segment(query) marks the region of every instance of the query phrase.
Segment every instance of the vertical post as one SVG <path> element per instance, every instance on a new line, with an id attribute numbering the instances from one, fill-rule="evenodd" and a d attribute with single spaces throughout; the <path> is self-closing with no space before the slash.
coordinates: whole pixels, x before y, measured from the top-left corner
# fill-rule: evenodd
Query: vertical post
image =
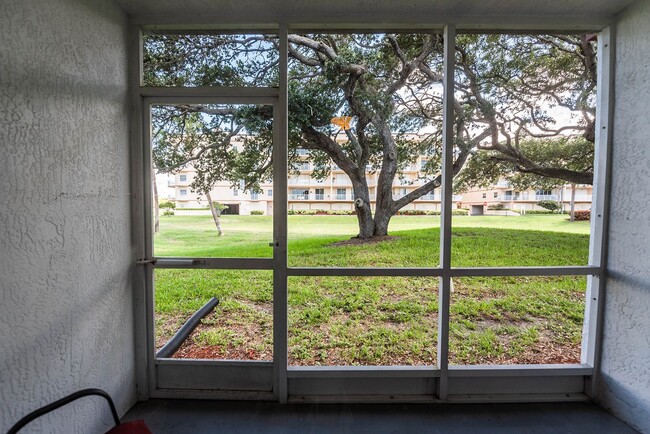
<path id="1" fill-rule="evenodd" d="M 588 276 L 581 358 L 581 362 L 593 366 L 591 381 L 586 382 L 585 393 L 594 398 L 596 394 L 600 367 L 602 334 L 605 297 L 605 287 L 607 276 L 607 251 L 610 192 L 610 165 L 612 150 L 615 62 L 615 28 L 611 26 L 602 30 L 598 37 L 598 70 L 595 145 L 593 197 L 591 216 L 591 236 L 589 264 L 599 267 L 599 276 Z"/>
<path id="2" fill-rule="evenodd" d="M 153 362 L 148 351 L 147 300 L 148 287 L 147 276 L 148 272 L 145 265 L 136 265 L 137 260 L 146 258 L 145 224 L 146 220 L 146 205 L 143 195 L 148 184 L 143 174 L 144 162 L 144 147 L 142 107 L 142 100 L 139 93 L 142 77 L 142 38 L 140 28 L 135 25 L 130 25 L 128 39 L 130 110 L 131 123 L 130 136 L 130 153 L 131 163 L 130 186 L 132 206 L 132 241 L 135 246 L 132 271 L 132 284 L 134 308 L 134 329 L 137 400 L 142 401 L 149 399 L 149 367 Z"/>
<path id="3" fill-rule="evenodd" d="M 450 302 L 451 274 L 450 276 L 451 261 L 452 185 L 453 148 L 454 90 L 455 37 L 456 37 L 455 25 L 449 24 L 444 28 L 443 119 L 443 143 L 441 211 L 440 248 L 440 261 L 442 272 L 439 289 L 438 336 L 438 346 L 437 355 L 440 374 L 438 385 L 438 397 L 443 401 L 447 399 L 448 381 L 449 310 Z"/>
<path id="4" fill-rule="evenodd" d="M 274 291 L 273 306 L 274 368 L 274 392 L 278 397 L 280 403 L 286 403 L 288 396 L 287 380 L 288 356 L 288 328 L 287 259 L 287 204 L 288 188 L 287 184 L 288 136 L 288 29 L 286 23 L 281 23 L 279 31 L 279 99 L 274 109 L 273 179 L 275 192 L 274 197 L 274 257 L 273 285 Z"/>
<path id="5" fill-rule="evenodd" d="M 152 188 L 152 181 L 154 177 L 153 170 L 151 150 L 151 113 L 150 104 L 146 98 L 141 100 L 141 105 L 143 124 L 142 144 L 143 152 L 143 163 L 142 172 L 144 180 L 143 191 L 141 199 L 144 203 L 144 259 L 149 259 L 153 258 L 153 216 L 152 209 L 153 205 Z M 149 394 L 152 394 L 156 388 L 157 381 L 156 378 L 154 358 L 155 349 L 154 322 L 154 280 L 153 271 L 154 267 L 152 263 L 146 263 L 144 266 L 145 280 L 144 293 L 145 291 L 146 345 L 147 357 L 149 361 L 147 370 L 149 382 Z"/>

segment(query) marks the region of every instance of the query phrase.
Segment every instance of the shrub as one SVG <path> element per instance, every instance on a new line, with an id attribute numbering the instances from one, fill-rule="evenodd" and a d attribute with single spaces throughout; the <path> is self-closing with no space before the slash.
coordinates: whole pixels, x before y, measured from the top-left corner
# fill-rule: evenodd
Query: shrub
<path id="1" fill-rule="evenodd" d="M 318 211 L 316 210 L 288 210 L 288 215 L 315 215 Z"/>
<path id="2" fill-rule="evenodd" d="M 525 214 L 536 215 L 546 215 L 555 214 L 555 212 L 554 211 L 544 210 L 527 210 L 526 209 Z"/>
<path id="3" fill-rule="evenodd" d="M 431 210 L 433 211 L 426 211 L 426 215 L 436 216 L 440 216 L 441 214 L 441 212 L 439 211 L 435 211 Z"/>
<path id="4" fill-rule="evenodd" d="M 553 200 L 544 200 L 537 202 L 537 205 L 541 207 L 554 212 L 558 212 L 562 209 L 562 205 L 558 202 Z"/>
<path id="5" fill-rule="evenodd" d="M 426 212 L 423 210 L 401 210 L 397 212 L 396 215 L 426 215 Z"/>
<path id="6" fill-rule="evenodd" d="M 251 210 L 250 213 L 250 215 L 264 215 L 264 211 L 260 210 Z"/>
<path id="7" fill-rule="evenodd" d="M 173 210 L 169 209 L 166 209 L 163 213 L 162 215 L 165 216 L 173 216 L 175 214 Z"/>
<path id="8" fill-rule="evenodd" d="M 460 216 L 467 216 L 468 214 L 468 210 L 464 209 L 454 209 L 456 210 L 452 210 L 452 217 L 453 215 Z"/>
<path id="9" fill-rule="evenodd" d="M 580 210 L 578 211 L 574 211 L 574 220 L 577 221 L 589 221 L 590 219 L 591 210 Z"/>
<path id="10" fill-rule="evenodd" d="M 331 210 L 327 211 L 328 216 L 329 215 L 356 215 L 356 213 L 355 211 L 347 210 Z"/>
<path id="11" fill-rule="evenodd" d="M 487 208 L 489 210 L 505 210 L 505 205 L 500 203 L 498 204 L 489 205 Z"/>
<path id="12" fill-rule="evenodd" d="M 176 204 L 168 200 L 163 200 L 159 202 L 159 208 L 164 209 L 174 209 L 176 208 Z"/>

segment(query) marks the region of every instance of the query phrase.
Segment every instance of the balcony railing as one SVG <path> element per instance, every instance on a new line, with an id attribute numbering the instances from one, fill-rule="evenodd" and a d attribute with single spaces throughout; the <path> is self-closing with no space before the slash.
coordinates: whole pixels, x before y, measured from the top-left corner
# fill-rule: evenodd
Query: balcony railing
<path id="1" fill-rule="evenodd" d="M 315 200 L 324 200 L 325 196 L 324 194 L 315 194 L 314 197 L 315 195 Z"/>
<path id="2" fill-rule="evenodd" d="M 540 195 L 536 194 L 534 197 L 534 200 L 538 201 L 545 200 L 550 200 L 555 201 L 559 200 L 559 196 L 557 195 Z"/>
<path id="3" fill-rule="evenodd" d="M 290 200 L 309 200 L 309 195 L 307 194 L 291 194 L 289 197 Z"/>
<path id="4" fill-rule="evenodd" d="M 560 196 L 556 195 L 529 195 L 525 194 L 521 195 L 517 194 L 518 195 L 501 195 L 497 197 L 497 200 L 502 201 L 536 201 L 549 200 L 558 201 Z"/>
<path id="5" fill-rule="evenodd" d="M 520 196 L 518 195 L 501 195 L 496 198 L 500 201 L 518 201 L 520 200 Z"/>

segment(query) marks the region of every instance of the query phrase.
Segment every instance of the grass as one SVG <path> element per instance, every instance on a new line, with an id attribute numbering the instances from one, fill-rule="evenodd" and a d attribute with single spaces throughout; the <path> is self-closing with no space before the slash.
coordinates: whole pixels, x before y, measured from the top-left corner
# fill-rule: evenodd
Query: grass
<path id="1" fill-rule="evenodd" d="M 435 364 L 438 278 L 320 277 L 290 277 L 289 282 L 289 355 L 291 365 L 418 365 Z M 450 355 L 452 363 L 560 363 L 573 361 L 579 349 L 586 283 L 584 277 L 470 278 L 455 279 L 452 297 L 450 332 Z M 188 316 L 214 295 L 221 301 L 216 314 L 207 317 L 181 352 L 187 356 L 268 360 L 272 358 L 272 275 L 271 271 L 207 270 L 159 270 L 155 271 L 156 287 L 156 322 L 158 345 L 162 345 Z M 520 217 L 453 217 L 452 261 L 455 266 L 583 265 L 587 263 L 589 222 L 569 223 L 560 216 L 524 216 Z M 352 216 L 289 216 L 289 261 L 291 266 L 436 266 L 439 262 L 439 218 L 427 216 L 399 216 L 392 219 L 390 230 L 395 239 L 377 244 L 332 246 L 333 242 L 345 240 L 356 233 L 356 218 Z M 161 219 L 161 232 L 155 239 L 156 256 L 266 257 L 271 255 L 272 221 L 268 216 L 224 216 L 222 224 L 227 235 L 218 238 L 209 216 L 174 216 Z"/>

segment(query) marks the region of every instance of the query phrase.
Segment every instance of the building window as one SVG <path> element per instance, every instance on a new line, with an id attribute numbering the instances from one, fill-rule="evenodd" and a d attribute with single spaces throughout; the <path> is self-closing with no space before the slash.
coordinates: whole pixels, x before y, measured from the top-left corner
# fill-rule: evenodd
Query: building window
<path id="1" fill-rule="evenodd" d="M 494 198 L 498 198 L 498 192 L 494 192 L 493 195 Z"/>
<path id="2" fill-rule="evenodd" d="M 338 188 L 336 190 L 336 199 L 339 200 L 346 200 L 346 189 Z"/>
<path id="3" fill-rule="evenodd" d="M 301 189 L 291 189 L 291 192 L 290 199 L 295 200 L 308 200 L 309 198 L 309 190 Z"/>
<path id="4" fill-rule="evenodd" d="M 187 196 L 188 192 L 187 189 L 180 189 L 179 194 L 180 192 L 180 196 Z"/>
<path id="5" fill-rule="evenodd" d="M 427 165 L 428 161 L 428 159 L 422 159 L 420 162 L 420 170 L 424 170 L 426 165 Z"/>
<path id="6" fill-rule="evenodd" d="M 324 200 L 324 189 L 315 189 L 315 199 L 318 200 Z"/>
<path id="7" fill-rule="evenodd" d="M 187 176 L 186 174 L 182 174 L 180 175 L 179 176 L 179 182 L 186 182 L 187 180 Z"/>
<path id="8" fill-rule="evenodd" d="M 267 195 L 270 197 L 274 196 L 273 195 L 273 191 L 272 189 L 268 189 L 267 191 Z"/>
<path id="9" fill-rule="evenodd" d="M 309 155 L 309 150 L 302 148 L 297 148 L 296 150 L 296 154 L 300 156 L 305 156 Z"/>
<path id="10" fill-rule="evenodd" d="M 255 192 L 251 192 L 250 196 L 251 200 L 258 200 L 259 198 L 259 193 Z"/>
<path id="11" fill-rule="evenodd" d="M 239 194 L 239 190 L 237 188 L 233 188 L 235 189 L 232 189 L 232 192 L 233 196 L 238 196 Z"/>
<path id="12" fill-rule="evenodd" d="M 483 192 L 482 197 L 484 200 L 487 196 L 487 194 L 485 193 L 484 194 Z"/>

